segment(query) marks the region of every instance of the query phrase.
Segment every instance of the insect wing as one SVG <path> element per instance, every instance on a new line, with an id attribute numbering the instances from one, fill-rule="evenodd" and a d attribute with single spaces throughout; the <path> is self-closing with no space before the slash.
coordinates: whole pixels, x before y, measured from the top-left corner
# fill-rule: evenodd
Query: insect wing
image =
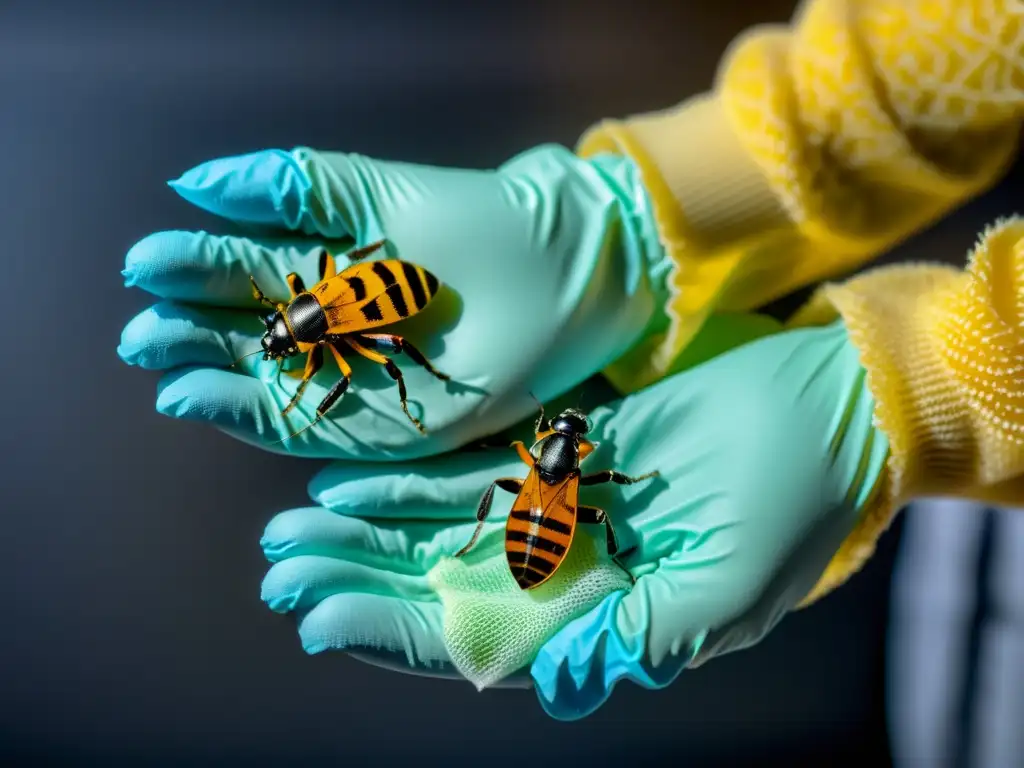
<path id="1" fill-rule="evenodd" d="M 320 284 L 313 291 L 327 314 L 332 333 L 344 333 L 370 329 L 395 323 L 421 311 L 437 293 L 440 284 L 437 278 L 422 267 L 401 260 L 389 259 L 352 265 L 335 277 Z"/>
<path id="2" fill-rule="evenodd" d="M 505 547 L 508 564 L 517 583 L 523 589 L 531 589 L 547 581 L 561 564 L 571 544 L 575 532 L 579 477 L 577 473 L 556 484 L 547 484 L 535 470 L 530 472 L 507 518 Z"/>

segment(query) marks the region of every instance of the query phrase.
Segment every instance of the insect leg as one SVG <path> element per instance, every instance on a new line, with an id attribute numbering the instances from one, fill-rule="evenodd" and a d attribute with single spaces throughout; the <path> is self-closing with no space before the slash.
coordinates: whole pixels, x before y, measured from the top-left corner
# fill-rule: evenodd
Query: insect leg
<path id="1" fill-rule="evenodd" d="M 407 393 L 403 375 L 398 367 L 391 359 L 376 351 L 369 349 L 350 336 L 341 337 L 358 353 L 366 358 L 383 365 L 389 374 L 398 384 L 401 406 L 404 412 L 417 429 L 423 434 L 427 433 L 421 422 L 410 413 L 407 403 Z"/>
<path id="2" fill-rule="evenodd" d="M 351 261 L 358 261 L 370 255 L 384 245 L 385 240 L 381 240 L 350 252 L 345 255 Z"/>
<path id="3" fill-rule="evenodd" d="M 324 360 L 323 347 L 318 345 L 309 351 L 305 368 L 300 382 L 293 396 L 287 406 L 283 409 L 282 414 L 285 415 L 297 404 L 304 390 L 310 381 L 322 367 Z"/>
<path id="4" fill-rule="evenodd" d="M 602 509 L 591 506 L 583 505 L 579 505 L 577 511 L 577 519 L 579 523 L 605 525 L 608 554 L 613 556 L 617 554 L 618 550 L 618 546 L 617 539 L 612 526 L 606 512 Z"/>
<path id="5" fill-rule="evenodd" d="M 468 543 L 453 556 L 461 557 L 475 544 L 491 509 L 495 487 L 499 487 L 511 493 L 519 494 L 524 482 L 517 478 L 500 478 L 492 482 L 481 498 L 477 512 L 477 525 Z"/>
<path id="6" fill-rule="evenodd" d="M 350 366 L 340 351 L 335 344 L 330 344 L 330 348 L 334 358 L 340 370 L 342 377 L 332 388 L 317 407 L 317 419 L 319 420 L 341 397 L 347 389 L 351 380 L 352 370 Z"/>
<path id="7" fill-rule="evenodd" d="M 281 303 L 276 303 L 270 300 L 261 290 L 251 274 L 249 278 L 251 284 L 253 297 L 258 301 L 268 307 L 277 310 L 283 309 L 285 305 Z"/>
<path id="8" fill-rule="evenodd" d="M 520 459 L 530 467 L 534 466 L 535 462 L 534 458 L 530 453 L 523 442 L 518 440 L 512 442 L 511 445 L 516 451 Z"/>
<path id="9" fill-rule="evenodd" d="M 321 281 L 329 279 L 333 277 L 337 274 L 336 264 L 333 256 L 326 249 L 322 249 L 320 254 L 318 268 L 319 276 Z"/>
<path id="10" fill-rule="evenodd" d="M 592 474 L 582 476 L 580 480 L 580 485 L 596 485 L 611 482 L 622 485 L 630 485 L 659 475 L 658 470 L 635 477 L 631 477 L 614 470 L 603 470 Z"/>
<path id="11" fill-rule="evenodd" d="M 605 526 L 607 552 L 614 562 L 628 574 L 632 582 L 635 583 L 635 579 L 632 574 L 618 558 L 619 547 L 616 535 L 610 520 L 604 510 L 590 506 L 580 505 L 577 510 L 577 519 L 579 523 L 601 524 Z"/>
<path id="12" fill-rule="evenodd" d="M 317 407 L 315 418 L 307 425 L 289 436 L 277 442 L 283 442 L 288 439 L 294 438 L 306 430 L 316 425 L 333 405 L 337 402 L 347 389 L 351 380 L 352 370 L 348 363 L 332 343 L 330 348 L 341 371 L 342 377 L 331 389 Z"/>
<path id="13" fill-rule="evenodd" d="M 449 376 L 436 370 L 421 352 L 405 339 L 397 335 L 391 334 L 359 334 L 358 339 L 367 346 L 378 351 L 393 354 L 404 353 L 411 359 L 437 378 L 443 381 L 451 380 Z"/>
<path id="14" fill-rule="evenodd" d="M 292 299 L 306 290 L 304 282 L 298 274 L 293 272 L 287 275 L 286 280 L 290 290 Z"/>

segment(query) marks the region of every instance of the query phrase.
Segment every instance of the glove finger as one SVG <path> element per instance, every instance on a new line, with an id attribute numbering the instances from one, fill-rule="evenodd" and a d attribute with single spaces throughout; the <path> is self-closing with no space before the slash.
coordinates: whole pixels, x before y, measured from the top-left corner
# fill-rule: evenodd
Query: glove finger
<path id="1" fill-rule="evenodd" d="M 392 434 L 401 429 L 412 430 L 395 402 L 392 409 L 396 414 L 381 412 L 382 393 L 369 390 L 348 391 L 331 409 L 330 416 L 309 429 L 315 417 L 314 409 L 335 381 L 330 370 L 321 371 L 310 383 L 296 407 L 285 416 L 282 412 L 298 386 L 298 380 L 286 375 L 278 375 L 275 364 L 260 361 L 246 366 L 255 376 L 245 375 L 222 369 L 198 367 L 181 368 L 166 374 L 159 384 L 156 408 L 158 412 L 172 418 L 207 423 L 241 441 L 275 453 L 312 458 L 364 457 L 385 455 L 387 450 L 368 444 L 360 435 L 379 435 L 383 429 Z M 290 435 L 305 429 L 302 439 L 281 441 Z"/>
<path id="2" fill-rule="evenodd" d="M 402 598 L 408 601 L 429 602 L 437 599 L 424 576 L 392 571 L 337 558 L 312 555 L 300 555 L 277 562 L 269 570 L 263 580 L 261 596 L 271 610 L 280 613 L 308 610 L 329 596 L 344 593 L 367 593 Z"/>
<path id="3" fill-rule="evenodd" d="M 438 678 L 466 680 L 451 661 L 444 642 L 443 606 L 438 602 L 411 601 L 395 596 L 356 592 L 344 592 L 328 596 L 300 614 L 298 630 L 303 649 L 310 654 L 332 651 L 343 651 L 365 663 L 403 673 Z M 527 688 L 533 686 L 527 669 L 522 669 L 492 686 L 496 688 Z"/>
<path id="4" fill-rule="evenodd" d="M 329 238 L 351 238 L 362 245 L 384 239 L 384 233 L 372 210 L 371 199 L 386 200 L 390 197 L 373 161 L 356 155 L 332 154 L 330 163 L 325 156 L 308 148 L 300 147 L 289 152 L 275 149 L 212 160 L 193 168 L 171 183 L 172 188 L 186 200 L 204 210 L 239 223 L 274 226 Z"/>
<path id="5" fill-rule="evenodd" d="M 352 248 L 351 241 L 321 241 L 305 239 L 252 239 L 243 237 L 214 235 L 205 232 L 163 231 L 148 235 L 130 248 L 125 259 L 124 277 L 126 287 L 138 287 L 161 298 L 241 308 L 267 310 L 253 297 L 250 275 L 271 301 L 286 301 L 289 295 L 286 276 L 295 271 L 309 287 L 319 281 L 319 257 L 325 248 L 333 254 L 343 254 Z"/>
<path id="6" fill-rule="evenodd" d="M 273 563 L 300 556 L 313 556 L 342 559 L 385 570 L 414 575 L 425 575 L 437 562 L 441 555 L 454 553 L 468 540 L 476 522 L 448 525 L 418 520 L 370 520 L 338 514 L 322 507 L 305 507 L 286 511 L 277 515 L 269 522 L 261 539 L 261 544 L 265 557 Z"/>
<path id="7" fill-rule="evenodd" d="M 316 475 L 309 485 L 310 496 L 317 503 L 333 511 L 348 515 L 399 519 L 424 518 L 435 520 L 473 520 L 482 495 L 495 479 L 501 477 L 525 478 L 528 470 L 511 449 L 489 449 L 467 450 L 426 458 L 413 463 L 378 464 L 355 466 L 342 462 L 334 463 Z M 506 516 L 514 497 L 508 493 L 497 488 L 492 506 L 493 519 L 498 520 Z"/>
<path id="8" fill-rule="evenodd" d="M 344 592 L 327 596 L 301 613 L 298 624 L 298 632 L 303 649 L 310 654 L 332 651 L 346 651 L 374 655 L 380 653 L 393 659 L 404 655 L 407 668 L 443 668 L 451 664 L 443 639 L 443 609 L 440 603 L 411 601 L 394 596 L 359 592 Z"/>
<path id="9" fill-rule="evenodd" d="M 264 326 L 255 314 L 242 311 L 197 307 L 167 302 L 161 302 L 140 313 L 124 327 L 117 353 L 125 363 L 151 370 L 165 370 L 186 365 L 229 366 L 244 355 L 262 351 L 260 339 Z M 250 372 L 259 360 L 254 356 L 238 362 L 238 371 Z"/>
<path id="10" fill-rule="evenodd" d="M 262 446 L 289 433 L 279 406 L 274 401 L 268 386 L 260 379 L 239 373 L 213 368 L 187 367 L 166 374 L 158 385 L 156 410 L 163 415 L 183 420 L 206 422 L 232 435 L 243 442 Z M 281 453 L 292 453 L 281 449 Z"/>

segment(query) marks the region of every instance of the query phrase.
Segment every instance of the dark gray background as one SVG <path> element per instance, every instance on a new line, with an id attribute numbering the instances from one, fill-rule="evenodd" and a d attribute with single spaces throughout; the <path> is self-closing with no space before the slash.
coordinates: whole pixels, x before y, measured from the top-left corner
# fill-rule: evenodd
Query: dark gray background
<path id="1" fill-rule="evenodd" d="M 657 693 L 623 684 L 597 715 L 570 725 L 545 717 L 529 691 L 476 693 L 469 685 L 410 677 L 371 668 L 343 656 L 305 657 L 291 622 L 269 612 L 258 599 L 266 566 L 257 543 L 266 522 L 279 510 L 306 503 L 305 485 L 320 464 L 264 454 L 203 427 L 162 418 L 153 409 L 157 375 L 123 366 L 114 353 L 122 326 L 150 300 L 121 286 L 123 255 L 135 241 L 158 229 L 218 227 L 177 198 L 164 183 L 205 158 L 299 144 L 416 162 L 488 168 L 541 141 L 572 143 L 593 120 L 670 105 L 709 86 L 719 57 L 734 35 L 752 22 L 788 20 L 793 2 L 547 3 L 331 2 L 223 3 L 191 0 L 172 3 L 0 3 L 0 261 L 5 279 L 2 462 L 0 485 L 4 558 L 0 580 L 0 764 L 200 764 L 240 760 L 249 765 L 320 760 L 348 766 L 385 758 L 431 758 L 493 766 L 575 760 L 580 764 L 820 764 L 844 756 L 885 765 L 883 654 L 889 572 L 900 526 L 884 538 L 879 554 L 855 580 L 816 608 L 794 615 L 756 649 L 718 660 Z M 960 260 L 981 227 L 1019 201 L 1019 177 L 898 250 L 897 257 Z"/>

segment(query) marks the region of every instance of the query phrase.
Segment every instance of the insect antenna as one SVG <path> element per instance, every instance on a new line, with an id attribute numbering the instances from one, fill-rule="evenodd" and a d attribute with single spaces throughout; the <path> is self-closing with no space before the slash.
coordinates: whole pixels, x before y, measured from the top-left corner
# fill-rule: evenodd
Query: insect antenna
<path id="1" fill-rule="evenodd" d="M 539 415 L 535 424 L 534 431 L 535 434 L 540 432 L 545 420 L 544 406 L 534 394 L 532 391 L 528 393 L 537 405 L 539 409 Z"/>
<path id="2" fill-rule="evenodd" d="M 245 354 L 240 357 L 233 362 L 229 367 L 230 368 L 234 367 L 243 360 L 254 355 L 260 354 L 264 351 L 262 349 L 249 353 Z"/>

